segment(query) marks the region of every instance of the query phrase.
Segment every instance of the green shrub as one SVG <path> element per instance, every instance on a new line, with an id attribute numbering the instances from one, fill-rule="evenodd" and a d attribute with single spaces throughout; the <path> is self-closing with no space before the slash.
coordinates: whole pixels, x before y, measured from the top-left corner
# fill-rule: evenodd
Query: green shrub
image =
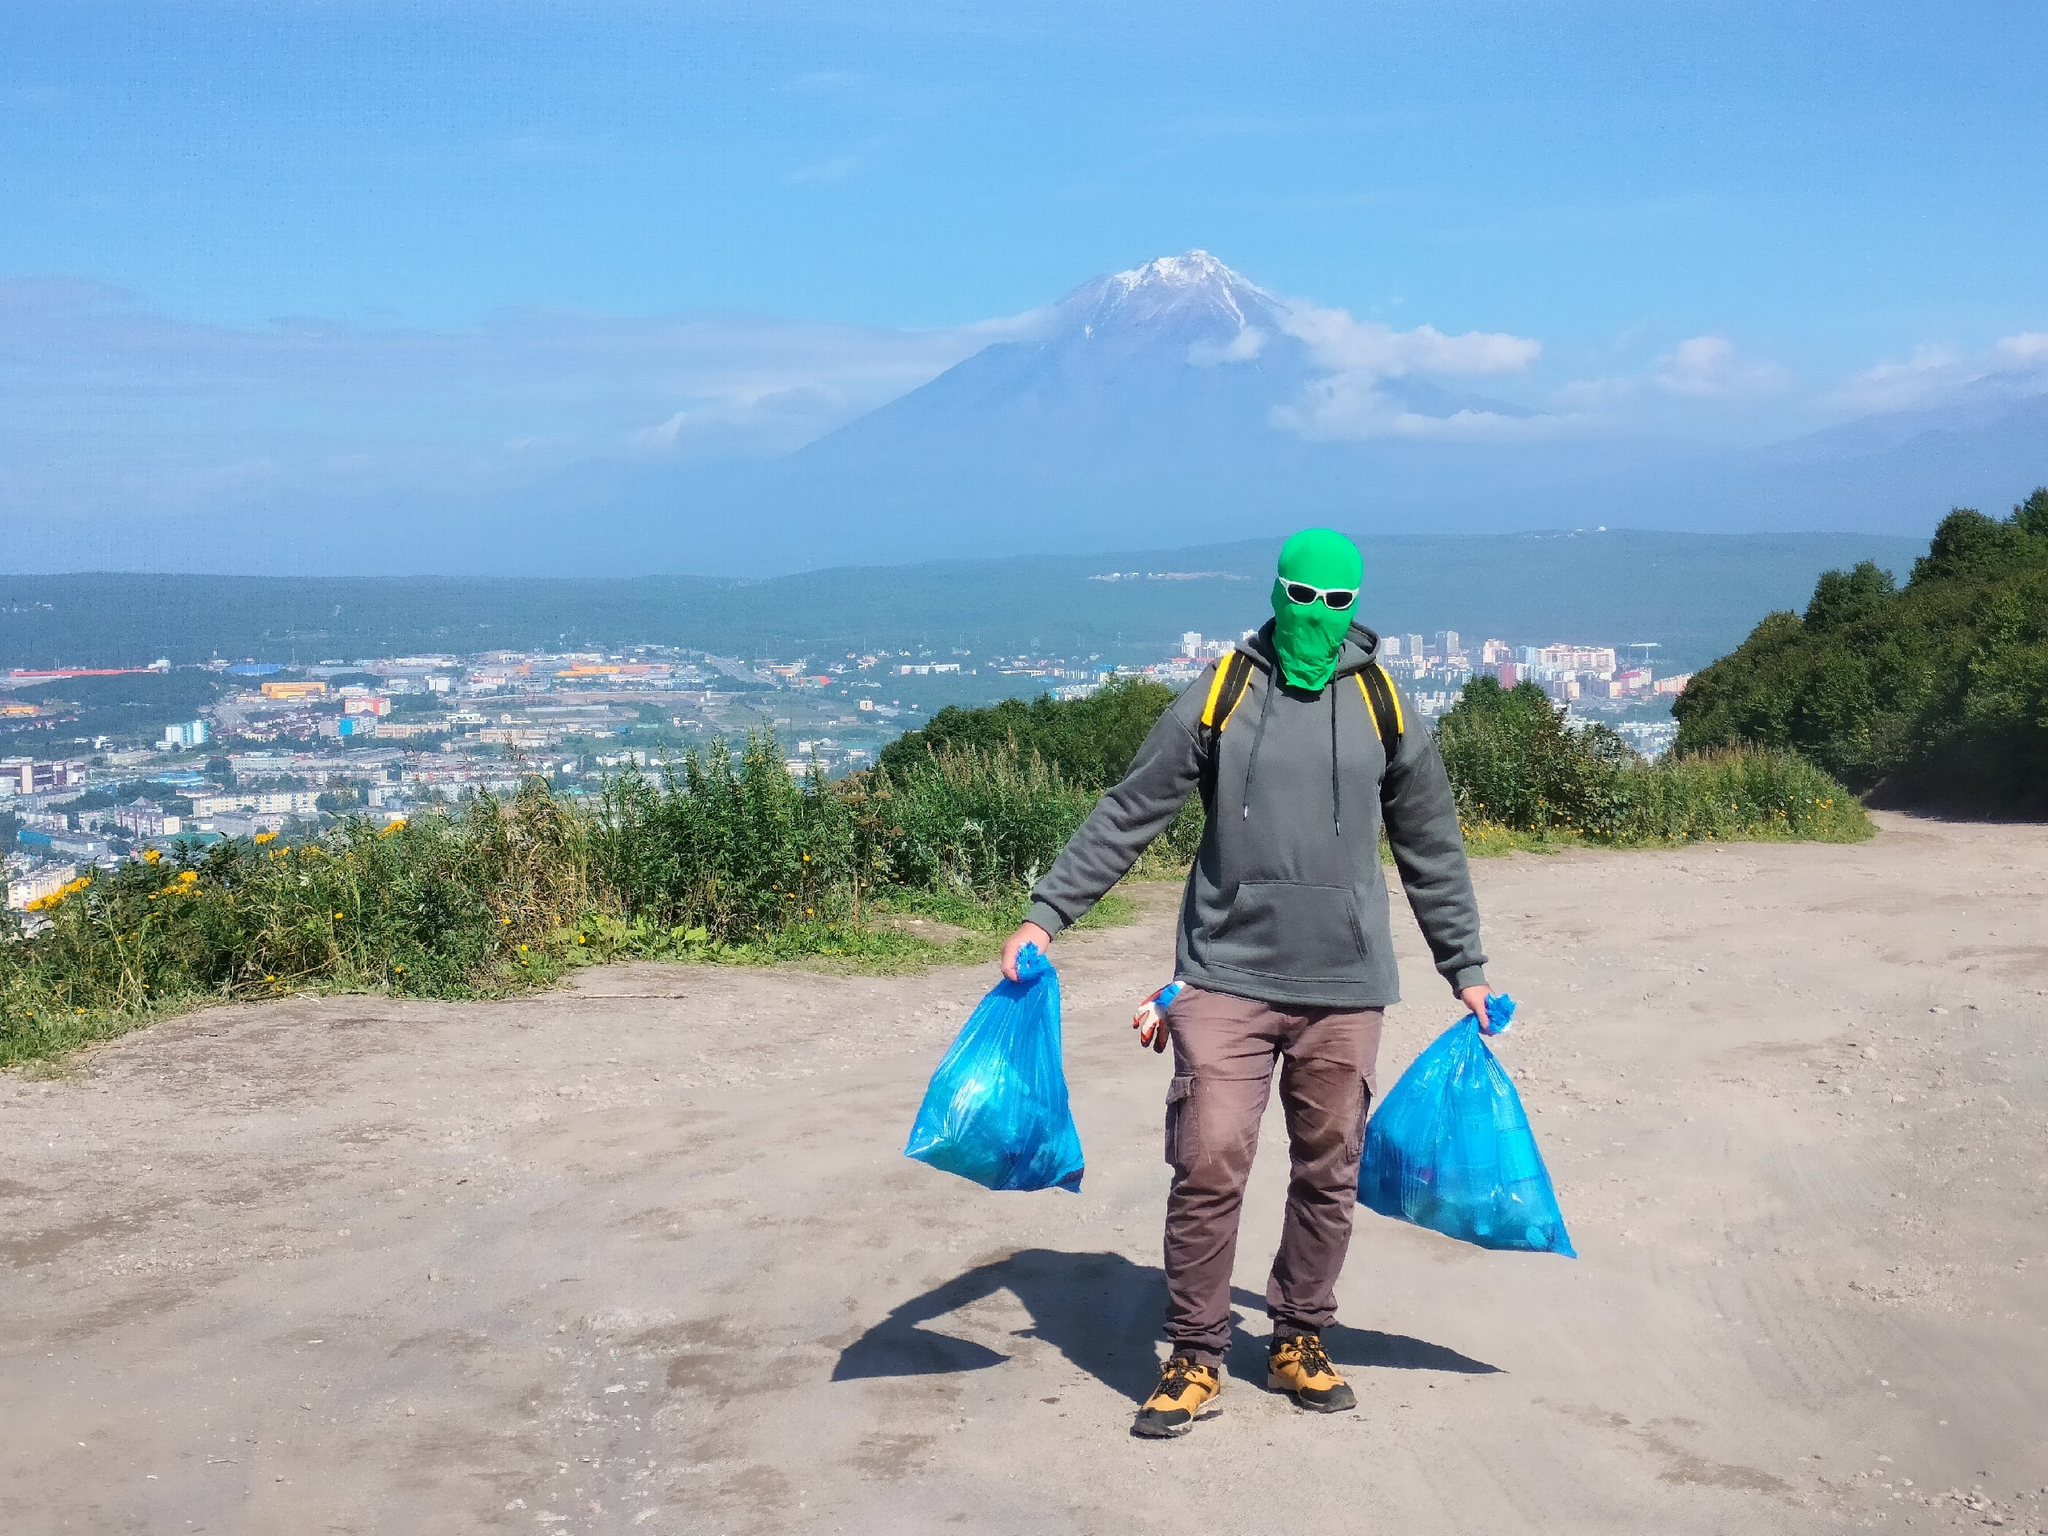
<path id="1" fill-rule="evenodd" d="M 1008 742 L 992 747 L 948 746 L 876 771 L 871 791 L 879 833 L 874 842 L 875 870 L 886 882 L 914 889 L 954 889 L 988 898 L 1034 883 L 1092 807 L 1097 793 L 1070 784 L 1038 755 Z"/>
<path id="2" fill-rule="evenodd" d="M 380 832 L 358 819 L 304 844 L 232 839 L 178 858 L 147 858 L 86 877 L 29 917 L 35 932 L 0 936 L 0 1065 L 48 1055 L 199 1000 L 276 996 L 289 990 L 377 989 L 440 996 L 472 995 L 548 979 L 579 958 L 629 954 L 738 958 L 842 955 L 900 963 L 932 947 L 862 925 L 863 903 L 942 898 L 949 922 L 976 912 L 975 931 L 999 925 L 1095 800 L 1016 747 L 942 749 L 904 767 L 832 785 L 817 771 L 793 778 L 772 733 L 685 754 L 655 775 L 616 778 L 588 811 L 530 779 L 509 801 L 481 795 L 454 814 L 422 816 Z"/>
<path id="3" fill-rule="evenodd" d="M 450 997 L 553 975 L 562 931 L 591 900 L 576 814 L 537 785 L 504 802 L 482 796 L 457 815 L 421 817 L 380 832 L 359 820 L 305 845 L 233 839 L 179 857 L 136 860 L 83 878 L 32 916 L 38 931 L 0 943 L 0 1065 L 53 1053 L 158 1011 L 202 1000 L 275 996 L 291 989 L 378 989 Z"/>
<path id="4" fill-rule="evenodd" d="M 578 960 L 627 954 L 738 959 L 840 956 L 893 966 L 935 953 L 929 945 L 870 919 L 878 907 L 912 908 L 967 931 L 947 954 L 986 944 L 1019 914 L 1024 893 L 1117 775 L 1171 694 L 1120 688 L 1101 711 L 1070 714 L 1095 700 L 1027 707 L 1030 738 L 991 730 L 1003 711 L 958 711 L 948 728 L 845 782 L 789 773 L 772 732 L 685 753 L 654 775 L 623 775 L 587 810 L 532 778 L 509 800 L 483 795 L 450 814 L 422 816 L 381 831 L 358 819 L 300 845 L 242 839 L 93 874 L 0 937 L 0 1065 L 53 1054 L 200 1000 L 273 997 L 290 990 L 376 989 L 436 996 L 476 995 L 547 980 Z M 1439 734 L 1468 831 L 1482 849 L 1563 834 L 1616 842 L 1759 836 L 1854 837 L 1868 830 L 1860 806 L 1812 766 L 1785 752 L 1731 751 L 1648 766 L 1609 731 L 1571 728 L 1535 688 L 1505 690 L 1483 678 L 1471 684 Z M 1203 832 L 1200 805 L 1192 801 L 1139 867 L 1139 874 L 1173 873 L 1195 855 Z M 1037 743 L 1051 742 L 1091 778 L 1064 771 Z M 1086 749 L 1080 721 L 1107 734 Z"/>
<path id="5" fill-rule="evenodd" d="M 2002 521 L 1962 508 L 1945 517 L 1902 590 L 1873 565 L 1823 575 L 1803 616 L 1785 612 L 1767 616 L 1737 650 L 1697 674 L 1676 704 L 1681 753 L 1744 743 L 1794 750 L 1857 791 L 1875 790 L 1893 803 L 2009 815 L 2048 814 L 2048 489 L 2041 489 Z"/>
<path id="6" fill-rule="evenodd" d="M 1541 835 L 1568 834 L 1615 845 L 1712 839 L 1793 837 L 1848 841 L 1870 835 L 1868 818 L 1859 802 L 1815 766 L 1784 750 L 1737 748 L 1646 763 L 1614 732 L 1599 726 L 1576 726 L 1531 683 L 1505 691 L 1491 678 L 1475 678 L 1439 724 L 1438 738 L 1464 823 L 1473 830 L 1491 827 Z"/>
<path id="7" fill-rule="evenodd" d="M 1613 821 L 1592 834 L 1599 839 L 1620 844 L 1706 840 L 1799 840 L 1858 841 L 1874 832 L 1863 806 L 1838 783 L 1794 753 L 1769 748 L 1727 748 L 1700 754 L 1669 756 L 1653 764 L 1638 762 L 1624 768 Z"/>
<path id="8" fill-rule="evenodd" d="M 855 816 L 844 798 L 816 771 L 793 778 L 773 733 L 758 732 L 748 735 L 736 755 L 723 739 L 668 764 L 657 781 L 632 773 L 609 782 L 589 830 L 594 877 L 609 907 L 668 927 L 703 928 L 718 943 L 743 943 L 760 939 L 799 918 L 834 912 L 841 888 L 850 892 L 855 871 Z"/>
<path id="9" fill-rule="evenodd" d="M 1533 682 L 1504 690 L 1493 677 L 1477 677 L 1467 683 L 1456 705 L 1438 722 L 1438 743 L 1464 819 L 1469 824 L 1494 823 L 1523 832 L 1588 831 L 1611 826 L 1617 817 L 1624 769 L 1637 756 L 1617 734 L 1601 726 L 1576 728 Z"/>
<path id="10" fill-rule="evenodd" d="M 946 747 L 992 750 L 1008 744 L 1025 758 L 1035 753 L 1059 776 L 1084 789 L 1099 792 L 1119 780 L 1158 717 L 1176 700 L 1175 690 L 1146 678 L 1128 677 L 1112 680 L 1087 698 L 1062 701 L 1043 696 L 1028 702 L 1011 698 L 983 708 L 946 707 L 918 730 L 909 732 L 884 748 L 879 761 L 881 767 L 898 774 Z"/>

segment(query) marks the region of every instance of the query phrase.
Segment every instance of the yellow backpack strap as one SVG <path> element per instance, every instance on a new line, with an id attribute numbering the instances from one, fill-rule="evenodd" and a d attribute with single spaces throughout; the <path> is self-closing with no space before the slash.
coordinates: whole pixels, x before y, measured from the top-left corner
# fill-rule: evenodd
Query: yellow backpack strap
<path id="1" fill-rule="evenodd" d="M 1366 706 L 1376 734 L 1381 734 L 1378 713 L 1374 705 L 1371 693 L 1366 686 L 1363 672 L 1352 674 Z"/>
<path id="2" fill-rule="evenodd" d="M 1218 663 L 1213 674 L 1200 723 L 1205 727 L 1215 728 L 1218 724 L 1219 703 L 1228 675 L 1228 659 Z"/>
<path id="3" fill-rule="evenodd" d="M 1374 662 L 1354 674 L 1376 732 L 1380 738 L 1387 763 L 1393 763 L 1405 730 L 1405 722 L 1398 695 L 1378 663 Z"/>
<path id="4" fill-rule="evenodd" d="M 1221 734 L 1245 694 L 1253 665 L 1251 657 L 1239 649 L 1217 665 L 1201 717 L 1200 745 L 1201 749 L 1200 789 L 1205 806 L 1213 806 Z"/>

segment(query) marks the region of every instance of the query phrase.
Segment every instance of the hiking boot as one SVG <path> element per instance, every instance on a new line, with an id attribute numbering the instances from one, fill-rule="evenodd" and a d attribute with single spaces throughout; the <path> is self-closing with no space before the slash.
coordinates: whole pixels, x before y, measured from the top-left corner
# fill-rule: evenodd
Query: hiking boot
<path id="1" fill-rule="evenodd" d="M 1218 1368 L 1200 1364 L 1185 1356 L 1175 1355 L 1166 1362 L 1158 1386 L 1136 1416 L 1132 1433 L 1144 1438 L 1166 1438 L 1186 1434 L 1198 1417 L 1218 1411 L 1210 1406 L 1220 1392 L 1221 1380 Z"/>
<path id="2" fill-rule="evenodd" d="M 1291 1393 L 1300 1407 L 1317 1412 L 1335 1412 L 1353 1409 L 1358 1405 L 1354 1391 L 1336 1372 L 1317 1333 L 1302 1333 L 1273 1339 L 1269 1355 L 1269 1389 Z"/>

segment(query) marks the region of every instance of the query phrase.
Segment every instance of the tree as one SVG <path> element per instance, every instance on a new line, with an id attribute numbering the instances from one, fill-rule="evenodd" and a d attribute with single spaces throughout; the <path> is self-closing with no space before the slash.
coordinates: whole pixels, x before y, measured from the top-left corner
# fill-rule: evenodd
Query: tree
<path id="1" fill-rule="evenodd" d="M 1836 629 L 1874 614 L 1897 589 L 1892 574 L 1866 559 L 1847 572 L 1832 569 L 1821 576 L 1804 616 L 1805 626 L 1818 632 Z"/>
<path id="2" fill-rule="evenodd" d="M 2031 537 L 2018 521 L 2019 508 L 2012 520 L 1998 521 L 1972 509 L 1955 509 L 1939 523 L 1927 555 L 1916 561 L 1911 578 L 1912 583 L 1943 578 L 1991 576 L 2026 558 Z"/>
<path id="3" fill-rule="evenodd" d="M 1062 701 L 1043 696 L 1028 703 L 1013 698 L 985 708 L 944 707 L 921 728 L 907 733 L 882 749 L 879 765 L 897 775 L 936 749 L 948 746 L 993 749 L 1013 742 L 1022 754 L 1036 753 L 1066 779 L 1085 788 L 1103 789 L 1120 779 L 1148 732 L 1177 696 L 1172 689 L 1144 678 L 1117 678 L 1086 699 Z"/>
<path id="4" fill-rule="evenodd" d="M 1870 564 L 1822 575 L 1803 618 L 1789 613 L 1769 615 L 1735 651 L 1698 673 L 1676 704 L 1681 753 L 1740 743 L 1790 747 L 1859 791 L 1874 791 L 1888 802 L 1998 815 L 2048 812 L 2048 489 L 2043 487 L 1999 520 L 1962 508 L 1945 517 L 1902 590 Z"/>
<path id="5" fill-rule="evenodd" d="M 2012 521 L 2024 531 L 2033 536 L 2048 538 L 2048 486 L 2035 489 L 2025 501 L 2014 508 Z"/>

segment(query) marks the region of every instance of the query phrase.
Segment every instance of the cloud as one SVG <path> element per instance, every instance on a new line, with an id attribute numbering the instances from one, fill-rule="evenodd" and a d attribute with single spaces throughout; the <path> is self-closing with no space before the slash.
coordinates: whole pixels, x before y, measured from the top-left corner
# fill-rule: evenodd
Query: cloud
<path id="1" fill-rule="evenodd" d="M 1438 413 L 1417 410 L 1373 375 L 1355 370 L 1328 375 L 1306 385 L 1297 401 L 1273 409 L 1273 425 L 1314 442 L 1393 438 L 1475 441 L 1526 441 L 1551 434 L 1560 418 L 1462 406 Z"/>
<path id="2" fill-rule="evenodd" d="M 875 136 L 843 152 L 789 171 L 782 179 L 787 185 L 819 185 L 843 182 L 860 170 L 883 145 L 884 139 Z"/>
<path id="3" fill-rule="evenodd" d="M 1659 395 L 1689 402 L 1741 405 L 1784 393 L 1793 383 L 1791 372 L 1772 362 L 1746 360 L 1732 341 L 1719 335 L 1707 334 L 1685 339 L 1653 360 L 1644 373 L 1594 377 L 1569 381 L 1552 392 L 1553 407 L 1575 415 L 1612 417 L 1634 406 L 1639 411 L 1650 409 L 1650 401 Z"/>
<path id="4" fill-rule="evenodd" d="M 1716 399 L 1740 399 L 1781 392 L 1791 383 L 1788 371 L 1774 364 L 1744 362 L 1733 343 L 1721 336 L 1701 335 L 1683 341 L 1657 361 L 1650 378 L 1655 387 L 1674 395 Z"/>
<path id="5" fill-rule="evenodd" d="M 1400 331 L 1376 321 L 1360 321 L 1344 310 L 1295 303 L 1281 308 L 1283 329 L 1305 345 L 1311 365 L 1327 371 L 1304 388 L 1299 399 L 1273 411 L 1274 425 L 1313 441 L 1390 437 L 1426 437 L 1483 440 L 1519 439 L 1542 433 L 1547 427 L 1521 414 L 1463 407 L 1439 413 L 1417 411 L 1386 383 L 1397 380 L 1494 376 L 1524 371 L 1540 356 L 1541 342 L 1505 333 L 1472 332 L 1448 335 L 1428 325 Z"/>
<path id="6" fill-rule="evenodd" d="M 1923 407 L 1973 385 L 2024 394 L 2048 387 L 2048 332 L 2022 332 L 1996 340 L 1986 351 L 1973 357 L 1948 344 L 1926 344 L 1903 359 L 1886 359 L 1854 375 L 1824 398 L 1824 403 L 1836 409 L 1867 414 L 1889 413 Z"/>
<path id="7" fill-rule="evenodd" d="M 1243 325 L 1227 342 L 1199 341 L 1188 346 L 1187 361 L 1196 367 L 1252 361 L 1262 352 L 1269 338 L 1266 330 L 1252 325 Z"/>
<path id="8" fill-rule="evenodd" d="M 1562 410 L 1583 413 L 1598 413 L 1611 411 L 1641 396 L 1646 385 L 1642 378 L 1621 376 L 1574 380 L 1559 387 L 1553 394 L 1553 403 Z"/>
<path id="9" fill-rule="evenodd" d="M 1521 442 L 1548 436 L 1556 429 L 1557 417 L 1521 416 L 1464 407 L 1443 416 L 1410 410 L 1382 391 L 1313 385 L 1299 404 L 1275 408 L 1273 424 L 1311 441 L 1350 441 L 1387 438 L 1480 442 Z"/>
<path id="10" fill-rule="evenodd" d="M 1504 333 L 1469 332 L 1450 336 L 1428 325 L 1401 332 L 1378 322 L 1357 320 L 1344 310 L 1294 304 L 1285 310 L 1285 330 L 1307 344 L 1314 362 L 1335 372 L 1368 374 L 1378 379 L 1411 375 L 1480 376 L 1523 371 L 1540 356 L 1541 342 Z"/>
<path id="11" fill-rule="evenodd" d="M 2011 364 L 2017 372 L 2048 368 L 2048 332 L 2027 332 L 1999 339 L 1994 348 L 1995 356 Z"/>
<path id="12" fill-rule="evenodd" d="M 167 316 L 133 293 L 88 281 L 0 282 L 0 509 L 33 507 L 50 517 L 188 513 L 270 496 L 381 489 L 425 496 L 504 490 L 581 459 L 611 455 L 698 457 L 758 456 L 788 451 L 913 388 L 987 344 L 1041 323 L 1036 314 L 932 331 L 820 324 L 721 313 L 635 318 L 556 310 L 512 310 L 458 331 L 297 318 L 255 326 L 222 326 Z"/>

